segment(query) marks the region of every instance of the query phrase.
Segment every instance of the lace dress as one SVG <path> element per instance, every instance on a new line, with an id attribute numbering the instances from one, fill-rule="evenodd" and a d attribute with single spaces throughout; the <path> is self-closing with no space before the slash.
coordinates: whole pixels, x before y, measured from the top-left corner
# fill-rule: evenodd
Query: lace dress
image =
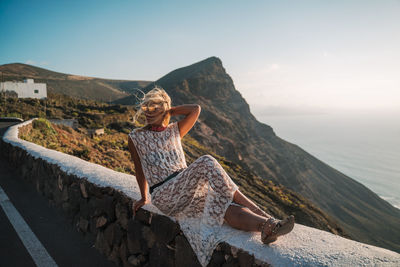
<path id="1" fill-rule="evenodd" d="M 162 181 L 176 170 L 183 169 L 178 175 L 155 188 L 151 195 L 151 203 L 166 215 L 173 217 L 179 222 L 182 231 L 188 240 L 202 266 L 207 266 L 217 244 L 228 239 L 228 234 L 221 230 L 226 210 L 232 202 L 234 192 L 239 189 L 215 158 L 209 155 L 203 155 L 187 166 L 182 146 L 177 121 L 168 125 L 166 129 L 160 132 L 136 128 L 129 134 L 138 152 L 145 177 L 149 187 Z"/>

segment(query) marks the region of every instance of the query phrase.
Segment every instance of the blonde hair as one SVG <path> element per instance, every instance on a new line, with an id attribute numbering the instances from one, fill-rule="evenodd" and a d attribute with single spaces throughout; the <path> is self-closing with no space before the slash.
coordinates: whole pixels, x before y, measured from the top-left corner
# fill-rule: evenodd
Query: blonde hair
<path id="1" fill-rule="evenodd" d="M 171 99 L 167 92 L 161 87 L 156 85 L 155 86 L 155 87 L 149 91 L 150 92 L 144 93 L 139 88 L 138 90 L 142 92 L 144 94 L 143 98 L 140 99 L 138 104 L 135 106 L 137 106 L 137 110 L 133 117 L 133 123 L 135 123 L 138 119 L 144 113 L 141 107 L 143 104 L 147 104 L 150 102 L 158 102 L 162 101 L 162 110 L 163 112 L 158 116 L 154 118 L 154 122 L 160 119 L 160 117 L 164 116 L 164 120 L 162 122 L 163 125 L 168 125 L 168 124 L 170 120 L 170 113 L 165 114 L 167 110 L 171 108 Z M 149 123 L 152 123 L 152 121 L 147 121 L 147 118 L 145 118 L 146 124 L 141 128 L 143 128 L 147 127 Z"/>

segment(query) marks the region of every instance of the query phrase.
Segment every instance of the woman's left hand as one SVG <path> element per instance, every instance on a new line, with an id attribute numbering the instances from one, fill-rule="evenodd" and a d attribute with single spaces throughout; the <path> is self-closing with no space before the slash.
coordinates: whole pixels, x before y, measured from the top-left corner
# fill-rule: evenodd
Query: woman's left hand
<path id="1" fill-rule="evenodd" d="M 141 198 L 143 199 L 141 199 L 138 201 L 132 204 L 134 205 L 132 207 L 133 211 L 133 215 L 135 216 L 138 209 L 144 205 L 148 204 L 151 202 L 147 199 Z"/>

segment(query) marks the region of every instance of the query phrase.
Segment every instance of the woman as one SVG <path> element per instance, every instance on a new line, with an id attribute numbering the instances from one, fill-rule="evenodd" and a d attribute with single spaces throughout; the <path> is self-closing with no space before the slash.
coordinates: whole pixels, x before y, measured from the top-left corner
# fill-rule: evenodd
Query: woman
<path id="1" fill-rule="evenodd" d="M 171 98 L 162 88 L 156 87 L 145 95 L 139 110 L 135 113 L 134 122 L 143 112 L 147 123 L 144 127 L 135 129 L 129 134 L 128 145 L 134 162 L 137 181 L 139 185 L 142 198 L 133 205 L 133 213 L 146 204 L 150 204 L 150 198 L 147 193 L 150 188 L 151 203 L 168 216 L 176 218 L 202 265 L 207 266 L 216 245 L 224 238 L 218 235 L 224 221 L 234 228 L 246 231 L 256 231 L 261 232 L 261 241 L 266 244 L 276 241 L 277 237 L 286 234 L 292 230 L 294 225 L 294 216 L 292 215 L 283 220 L 278 220 L 267 214 L 239 191 L 238 187 L 232 180 L 215 158 L 209 155 L 201 156 L 187 167 L 181 143 L 181 139 L 186 135 L 196 122 L 201 111 L 201 107 L 196 104 L 189 104 L 171 107 Z M 177 122 L 169 123 L 170 117 L 175 115 L 186 115 L 183 119 Z"/>

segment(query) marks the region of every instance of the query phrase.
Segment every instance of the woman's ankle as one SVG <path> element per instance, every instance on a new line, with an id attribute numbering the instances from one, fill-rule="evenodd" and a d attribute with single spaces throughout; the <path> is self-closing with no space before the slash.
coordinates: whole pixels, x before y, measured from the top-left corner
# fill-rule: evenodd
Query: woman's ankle
<path id="1" fill-rule="evenodd" d="M 263 217 L 269 218 L 273 217 L 271 216 L 267 213 L 265 212 L 261 209 L 257 207 L 255 208 L 250 208 L 250 212 L 251 211 L 256 214 Z"/>

